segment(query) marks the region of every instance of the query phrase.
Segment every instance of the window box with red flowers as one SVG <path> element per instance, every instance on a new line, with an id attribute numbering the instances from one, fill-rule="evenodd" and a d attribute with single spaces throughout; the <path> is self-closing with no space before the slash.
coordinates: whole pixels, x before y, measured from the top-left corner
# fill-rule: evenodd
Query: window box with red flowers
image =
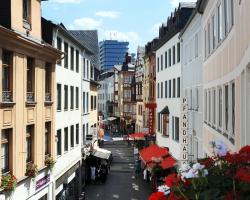
<path id="1" fill-rule="evenodd" d="M 17 184 L 17 180 L 15 176 L 10 174 L 5 174 L 7 175 L 2 175 L 1 182 L 1 188 L 5 191 L 9 192 L 13 192 L 15 189 Z"/>
<path id="2" fill-rule="evenodd" d="M 46 156 L 45 160 L 45 164 L 51 171 L 53 169 L 55 162 L 56 161 L 52 158 L 54 157 L 48 156 Z"/>
<path id="3" fill-rule="evenodd" d="M 213 142 L 214 156 L 203 159 L 196 163 L 192 163 L 189 165 L 185 165 L 180 168 L 178 174 L 171 174 L 165 178 L 165 185 L 168 187 L 159 187 L 157 193 L 153 193 L 149 198 L 149 200 L 198 200 L 209 200 L 213 199 L 230 200 L 250 199 L 250 146 L 245 146 L 238 152 L 232 153 L 228 151 L 225 145 L 221 142 Z M 170 191 L 164 190 L 162 189 L 169 187 Z"/>
<path id="4" fill-rule="evenodd" d="M 35 178 L 38 173 L 38 169 L 36 164 L 32 163 L 27 163 L 26 167 L 26 171 L 25 176 L 26 176 L 30 177 Z"/>

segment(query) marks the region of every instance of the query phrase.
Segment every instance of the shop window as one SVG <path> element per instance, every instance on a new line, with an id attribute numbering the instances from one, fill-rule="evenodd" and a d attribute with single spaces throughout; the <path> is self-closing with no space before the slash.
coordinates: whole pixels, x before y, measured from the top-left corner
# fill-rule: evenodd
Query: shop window
<path id="1" fill-rule="evenodd" d="M 12 92 L 13 78 L 12 74 L 13 72 L 13 67 L 12 65 L 13 61 L 13 56 L 12 52 L 4 50 L 3 49 L 2 56 L 2 102 L 12 102 L 13 100 L 13 90 Z"/>
<path id="2" fill-rule="evenodd" d="M 1 139 L 1 170 L 2 174 L 8 173 L 10 170 L 10 155 L 11 143 L 10 138 L 11 140 L 12 129 L 4 129 L 2 130 Z"/>

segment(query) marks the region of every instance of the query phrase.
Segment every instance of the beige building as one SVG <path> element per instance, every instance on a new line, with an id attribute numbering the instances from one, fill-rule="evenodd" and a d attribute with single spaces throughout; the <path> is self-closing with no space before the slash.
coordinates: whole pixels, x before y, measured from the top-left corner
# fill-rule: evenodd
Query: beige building
<path id="1" fill-rule="evenodd" d="M 9 173 L 15 175 L 18 181 L 17 188 L 10 198 L 15 199 L 49 199 L 52 197 L 51 178 L 45 166 L 45 160 L 46 156 L 55 156 L 55 149 L 54 145 L 55 137 L 54 133 L 55 115 L 55 64 L 62 54 L 50 46 L 42 43 L 41 32 L 41 1 L 17 0 L 15 2 L 7 1 L 1 2 L 0 31 L 0 76 L 2 80 L 0 87 L 0 112 L 1 150 L 1 174 L 4 175 Z M 31 184 L 31 178 L 25 175 L 27 167 L 30 162 L 38 166 L 38 174 Z M 43 185 L 38 185 L 42 179 L 46 180 Z M 9 198 L 8 193 L 4 193 L 5 199 Z"/>
<path id="2" fill-rule="evenodd" d="M 250 10 L 250 1 L 221 0 L 209 1 L 202 0 L 199 3 L 198 9 L 202 10 L 205 7 L 202 19 L 204 57 L 203 68 L 204 100 L 204 113 L 203 136 L 203 145 L 205 154 L 211 154 L 212 152 L 210 141 L 216 139 L 220 139 L 226 143 L 230 150 L 235 151 L 245 145 L 250 143 L 250 136 L 249 132 L 250 126 L 249 122 L 250 116 L 250 108 L 249 104 L 250 94 L 250 49 L 249 45 L 250 39 L 250 25 L 248 21 L 250 18 L 249 8 Z"/>

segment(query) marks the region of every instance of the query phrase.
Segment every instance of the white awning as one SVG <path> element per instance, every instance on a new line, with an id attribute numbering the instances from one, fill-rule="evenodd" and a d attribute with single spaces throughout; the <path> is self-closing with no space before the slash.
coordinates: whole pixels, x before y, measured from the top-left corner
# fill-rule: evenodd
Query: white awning
<path id="1" fill-rule="evenodd" d="M 108 117 L 107 119 L 108 121 L 112 121 L 118 119 L 115 117 Z"/>
<path id="2" fill-rule="evenodd" d="M 111 151 L 101 148 L 96 148 L 95 150 L 94 148 L 92 155 L 99 158 L 105 159 L 109 159 L 110 155 L 111 155 Z"/>

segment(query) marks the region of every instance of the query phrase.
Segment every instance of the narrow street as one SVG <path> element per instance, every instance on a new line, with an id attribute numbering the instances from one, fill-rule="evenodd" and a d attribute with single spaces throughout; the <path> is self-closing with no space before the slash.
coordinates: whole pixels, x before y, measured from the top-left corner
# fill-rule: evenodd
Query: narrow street
<path id="1" fill-rule="evenodd" d="M 108 144 L 104 144 L 103 148 L 112 151 L 113 156 L 113 160 L 110 173 L 105 184 L 88 185 L 86 188 L 86 200 L 98 200 L 96 199 L 105 200 L 110 200 L 114 199 L 125 200 L 147 200 L 151 192 L 150 183 L 145 182 L 141 176 L 136 178 L 134 168 L 133 147 L 128 147 L 126 142 L 122 141 L 116 141 Z"/>

